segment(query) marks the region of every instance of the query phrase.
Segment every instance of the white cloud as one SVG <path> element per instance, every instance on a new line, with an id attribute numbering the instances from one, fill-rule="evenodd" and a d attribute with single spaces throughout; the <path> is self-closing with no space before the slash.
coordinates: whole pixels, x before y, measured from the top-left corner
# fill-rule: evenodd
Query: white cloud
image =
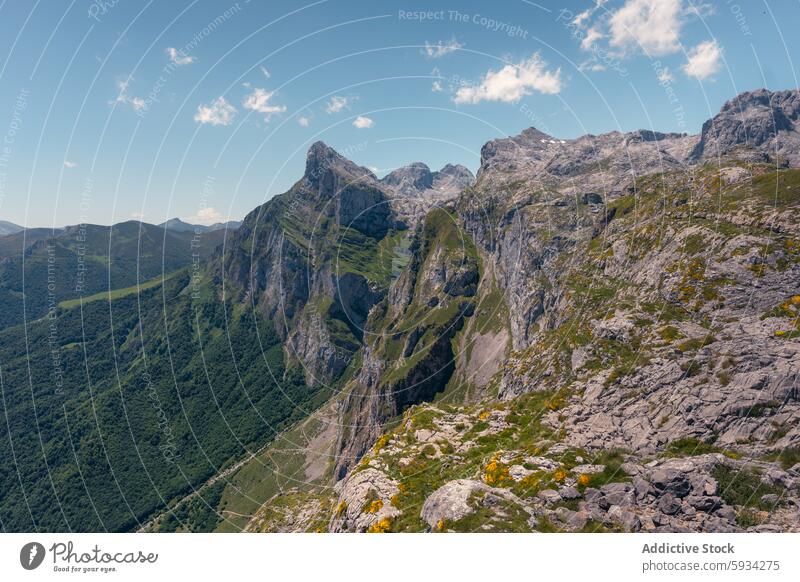
<path id="1" fill-rule="evenodd" d="M 353 122 L 353 126 L 359 129 L 363 129 L 370 128 L 374 126 L 374 121 L 368 117 L 362 116 L 358 116 Z"/>
<path id="2" fill-rule="evenodd" d="M 603 38 L 605 36 L 595 27 L 590 27 L 586 32 L 581 42 L 581 48 L 584 50 L 589 50 L 595 45 L 597 41 Z"/>
<path id="3" fill-rule="evenodd" d="M 581 12 L 573 19 L 572 24 L 579 28 L 583 28 L 589 21 L 595 12 L 605 4 L 607 0 L 595 0 L 595 5 Z"/>
<path id="4" fill-rule="evenodd" d="M 195 62 L 195 57 L 186 55 L 184 53 L 173 47 L 168 47 L 165 51 L 169 58 L 172 63 L 177 66 L 183 66 L 191 64 Z"/>
<path id="5" fill-rule="evenodd" d="M 555 94 L 561 91 L 561 69 L 547 70 L 546 64 L 536 52 L 528 59 L 521 62 L 517 65 L 507 65 L 497 71 L 489 70 L 478 84 L 464 86 L 459 89 L 454 98 L 456 104 L 476 104 L 482 101 L 518 102 L 523 96 L 530 94 L 532 90 L 547 94 Z"/>
<path id="6" fill-rule="evenodd" d="M 262 74 L 263 74 L 265 78 L 269 79 L 271 76 L 270 72 L 263 66 L 260 66 L 260 70 Z"/>
<path id="7" fill-rule="evenodd" d="M 712 16 L 716 13 L 716 9 L 714 5 L 706 3 L 697 4 L 693 2 L 686 10 L 688 14 L 694 15 L 701 18 L 704 18 Z"/>
<path id="8" fill-rule="evenodd" d="M 720 68 L 720 62 L 722 50 L 716 41 L 706 41 L 689 50 L 688 61 L 683 67 L 683 71 L 689 76 L 701 80 L 707 79 L 715 74 Z"/>
<path id="9" fill-rule="evenodd" d="M 227 221 L 224 215 L 213 207 L 206 207 L 199 210 L 197 214 L 189 217 L 187 220 L 190 224 L 207 225 L 205 226 Z"/>
<path id="10" fill-rule="evenodd" d="M 611 39 L 610 45 L 624 49 L 640 48 L 650 55 L 661 55 L 676 52 L 680 47 L 679 39 L 683 22 L 682 0 L 626 0 L 625 4 L 611 15 L 609 22 Z"/>
<path id="11" fill-rule="evenodd" d="M 145 216 L 144 213 L 138 212 L 131 214 L 131 218 L 141 221 L 143 220 Z"/>
<path id="12" fill-rule="evenodd" d="M 326 111 L 328 114 L 332 114 L 340 112 L 345 109 L 349 109 L 353 101 L 357 100 L 357 97 L 340 96 L 334 94 L 326 105 Z"/>
<path id="13" fill-rule="evenodd" d="M 222 97 L 219 97 L 209 105 L 199 105 L 193 120 L 203 124 L 220 125 L 226 126 L 230 124 L 238 111 Z"/>
<path id="14" fill-rule="evenodd" d="M 251 93 L 246 96 L 242 104 L 243 108 L 261 113 L 265 115 L 265 121 L 268 121 L 273 114 L 286 112 L 286 106 L 274 105 L 270 103 L 274 93 L 261 88 L 255 88 Z"/>
<path id="15" fill-rule="evenodd" d="M 670 83 L 675 81 L 674 76 L 668 68 L 665 67 L 659 71 L 658 76 L 658 80 L 662 83 Z"/>
<path id="16" fill-rule="evenodd" d="M 454 39 L 447 42 L 440 41 L 436 44 L 431 44 L 426 41 L 425 43 L 424 54 L 429 58 L 437 59 L 456 51 L 464 46 Z"/>
<path id="17" fill-rule="evenodd" d="M 300 126 L 304 127 L 308 127 L 310 124 L 310 120 L 308 117 L 304 116 L 300 116 L 297 121 Z"/>
<path id="18" fill-rule="evenodd" d="M 585 72 L 587 71 L 592 72 L 601 72 L 606 70 L 606 66 L 601 63 L 595 58 L 591 58 L 579 64 L 579 70 Z"/>
<path id="19" fill-rule="evenodd" d="M 77 163 L 67 160 L 65 160 L 63 164 L 64 168 L 71 169 L 77 167 Z"/>
<path id="20" fill-rule="evenodd" d="M 140 111 L 146 109 L 146 104 L 144 100 L 138 97 L 131 96 L 127 93 L 133 80 L 134 79 L 130 76 L 117 80 L 118 95 L 115 100 L 109 103 L 112 104 L 116 103 L 129 105 L 136 111 Z"/>
<path id="21" fill-rule="evenodd" d="M 441 79 L 436 79 L 432 84 L 431 90 L 434 92 L 440 92 L 444 91 L 443 86 Z M 431 72 L 431 76 L 440 77 L 441 73 L 438 67 L 434 67 Z"/>

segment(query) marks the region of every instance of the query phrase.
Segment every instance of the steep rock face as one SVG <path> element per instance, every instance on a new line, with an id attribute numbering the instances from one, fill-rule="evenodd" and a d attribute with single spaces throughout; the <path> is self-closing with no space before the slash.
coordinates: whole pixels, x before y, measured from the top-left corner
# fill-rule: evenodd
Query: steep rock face
<path id="1" fill-rule="evenodd" d="M 224 275 L 244 297 L 277 323 L 276 327 L 284 338 L 289 355 L 304 366 L 308 383 L 330 383 L 340 377 L 360 347 L 363 325 L 370 307 L 384 295 L 387 284 L 383 262 L 387 253 L 381 253 L 379 247 L 396 223 L 385 192 L 371 172 L 352 163 L 321 142 L 317 142 L 309 148 L 304 176 L 290 191 L 271 200 L 248 215 L 235 235 L 223 260 Z"/>
<path id="2" fill-rule="evenodd" d="M 772 92 L 762 89 L 756 91 L 744 93 L 725 103 L 719 114 L 704 123 L 700 140 L 693 150 L 690 157 L 694 160 L 707 159 L 711 160 L 734 153 L 739 149 L 739 155 L 756 162 L 776 162 L 783 166 L 796 167 L 800 164 L 800 135 L 797 130 L 800 119 L 800 93 L 795 90 Z"/>
<path id="3" fill-rule="evenodd" d="M 711 268 L 711 261 L 730 260 L 714 253 L 702 261 L 710 269 L 702 274 L 679 245 L 696 246 L 705 237 L 726 239 L 747 229 L 740 221 L 748 214 L 761 235 L 747 242 L 754 248 L 769 244 L 777 220 L 782 231 L 794 233 L 798 226 L 788 217 L 793 199 L 791 193 L 779 213 L 768 212 L 765 188 L 792 189 L 794 175 L 758 178 L 755 186 L 748 181 L 769 167 L 742 168 L 741 160 L 716 170 L 694 164 L 691 154 L 702 137 L 644 131 L 587 136 L 574 140 L 557 140 L 533 128 L 516 137 L 490 142 L 484 146 L 477 183 L 455 201 L 456 221 L 468 233 L 492 270 L 509 313 L 510 342 L 517 353 L 501 373 L 500 396 L 507 399 L 546 386 L 566 385 L 581 365 L 606 371 L 586 386 L 613 384 L 639 358 L 643 367 L 657 348 L 640 349 L 643 316 L 637 312 L 614 315 L 612 307 L 623 301 L 647 301 L 669 313 L 679 302 L 690 320 L 709 315 L 692 314 L 699 300 L 683 297 L 693 277 L 708 277 L 714 290 L 695 290 L 709 309 L 707 298 L 719 293 L 729 298 L 730 317 L 742 318 L 750 308 L 760 313 L 798 292 L 795 267 L 784 268 L 760 282 L 748 268 L 738 267 L 738 278 L 728 271 L 733 265 Z M 586 431 L 579 422 L 572 430 L 576 444 L 606 446 L 633 441 L 654 447 L 691 432 L 703 437 L 741 426 L 733 406 L 722 418 L 713 405 L 740 392 L 720 386 L 717 392 L 685 404 L 712 420 L 703 430 L 666 421 L 670 415 L 650 399 L 636 409 L 600 398 L 592 412 L 576 412 L 578 419 L 594 413 L 596 431 Z M 793 402 L 792 392 L 785 391 L 796 371 L 773 359 L 767 366 L 778 379 L 762 396 L 771 402 Z M 730 224 L 723 238 L 719 231 L 695 232 L 683 221 L 706 220 L 719 194 L 732 200 L 715 217 Z M 680 378 L 665 378 L 661 385 L 654 379 L 668 368 L 660 361 L 623 385 L 652 384 L 656 400 L 664 396 L 656 386 L 680 390 Z M 426 293 L 411 277 L 404 275 L 388 293 L 388 306 L 407 305 L 411 293 Z M 395 356 L 387 358 L 375 351 L 366 353 L 371 376 L 384 384 Z M 429 181 L 423 167 L 414 166 L 390 183 L 425 186 Z M 732 334 L 740 339 L 718 347 L 738 353 L 736 346 L 752 333 L 770 335 L 777 330 L 755 326 Z M 783 290 L 781 297 L 762 295 L 759 304 L 743 300 L 749 285 Z M 614 440 L 604 417 L 610 408 L 619 419 L 633 418 Z M 592 259 L 598 247 L 610 256 L 601 275 L 593 275 Z M 409 334 L 400 355 L 412 353 L 423 327 Z M 748 419 L 746 435 L 770 433 L 757 428 L 766 422 Z M 675 365 L 680 370 L 697 365 L 695 354 L 688 354 Z M 777 98 L 790 118 L 794 92 Z M 767 96 L 743 97 L 749 108 L 761 108 Z M 791 266 L 794 254 L 785 252 L 771 259 Z M 596 347 L 580 346 L 586 325 Z M 664 280 L 657 270 L 671 269 L 684 274 Z M 359 448 L 375 436 L 379 422 L 367 422 L 369 436 Z M 426 396 L 419 393 L 406 401 L 394 399 L 402 407 Z M 641 254 L 642 245 L 655 245 L 656 252 Z M 386 402 L 376 397 L 372 409 L 386 408 Z M 721 281 L 742 293 L 718 289 Z M 563 336 L 568 332 L 581 336 L 578 341 Z M 561 361 L 564 350 L 574 362 Z M 688 381 L 686 391 L 694 390 L 694 380 Z M 684 331 L 689 340 L 699 332 Z M 732 372 L 752 365 L 741 363 Z M 682 206 L 691 203 L 688 214 Z M 412 259 L 410 273 L 417 267 Z"/>
<path id="4" fill-rule="evenodd" d="M 479 264 L 474 244 L 457 227 L 453 216 L 443 210 L 433 210 L 417 228 L 411 247 L 411 260 L 403 273 L 391 287 L 386 298 L 372 310 L 365 335 L 367 339 L 360 373 L 348 388 L 342 406 L 342 430 L 339 441 L 335 475 L 342 478 L 380 433 L 385 423 L 400 414 L 411 405 L 430 400 L 445 388 L 454 371 L 456 359 L 451 340 L 463 327 L 465 319 L 473 315 L 475 306 L 474 299 L 479 280 Z"/>

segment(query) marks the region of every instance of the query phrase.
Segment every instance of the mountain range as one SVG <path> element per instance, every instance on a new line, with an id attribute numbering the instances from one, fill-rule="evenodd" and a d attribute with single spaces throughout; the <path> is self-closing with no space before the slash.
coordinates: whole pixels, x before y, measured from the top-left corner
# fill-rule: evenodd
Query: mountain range
<path id="1" fill-rule="evenodd" d="M 304 175 L 289 190 L 250 212 L 235 231 L 214 230 L 200 262 L 167 251 L 180 247 L 172 221 L 152 232 L 139 222 L 120 240 L 98 233 L 97 248 L 137 248 L 137 262 L 115 266 L 96 255 L 104 301 L 43 303 L 41 321 L 29 316 L 28 256 L 40 260 L 36 273 L 48 275 L 46 238 L 3 260 L 3 281 L 25 281 L 23 311 L 0 331 L 6 434 L 0 441 L 0 518 L 6 531 L 155 531 L 799 531 L 800 507 L 800 318 L 800 92 L 760 90 L 736 96 L 695 135 L 638 131 L 561 140 L 533 128 L 483 145 L 478 175 L 451 164 L 436 172 L 418 162 L 379 178 L 319 141 L 309 148 Z M 62 232 L 56 242 L 71 270 L 79 255 Z M 142 280 L 143 263 L 152 283 L 134 293 L 124 289 Z M 3 301 L 19 300 L 22 289 L 9 284 Z"/>

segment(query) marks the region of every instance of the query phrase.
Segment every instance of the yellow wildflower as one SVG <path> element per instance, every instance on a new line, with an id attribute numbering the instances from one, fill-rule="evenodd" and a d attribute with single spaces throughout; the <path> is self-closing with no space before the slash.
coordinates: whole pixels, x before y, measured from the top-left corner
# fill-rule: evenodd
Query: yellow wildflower
<path id="1" fill-rule="evenodd" d="M 385 518 L 375 522 L 368 528 L 367 533 L 386 533 L 390 531 L 391 523 L 390 519 Z"/>

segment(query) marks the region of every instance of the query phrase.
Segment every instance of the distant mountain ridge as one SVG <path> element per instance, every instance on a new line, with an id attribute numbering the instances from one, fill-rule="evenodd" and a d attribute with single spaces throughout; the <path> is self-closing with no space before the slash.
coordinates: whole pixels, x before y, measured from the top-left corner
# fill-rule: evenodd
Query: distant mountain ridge
<path id="1" fill-rule="evenodd" d="M 158 225 L 168 230 L 179 232 L 211 232 L 221 230 L 235 230 L 241 226 L 241 221 L 232 220 L 227 222 L 221 222 L 208 225 L 200 225 L 187 223 L 176 217 Z"/>
<path id="2" fill-rule="evenodd" d="M 4 235 L 14 234 L 24 229 L 25 228 L 15 224 L 7 221 L 0 220 L 0 236 L 6 236 Z"/>

